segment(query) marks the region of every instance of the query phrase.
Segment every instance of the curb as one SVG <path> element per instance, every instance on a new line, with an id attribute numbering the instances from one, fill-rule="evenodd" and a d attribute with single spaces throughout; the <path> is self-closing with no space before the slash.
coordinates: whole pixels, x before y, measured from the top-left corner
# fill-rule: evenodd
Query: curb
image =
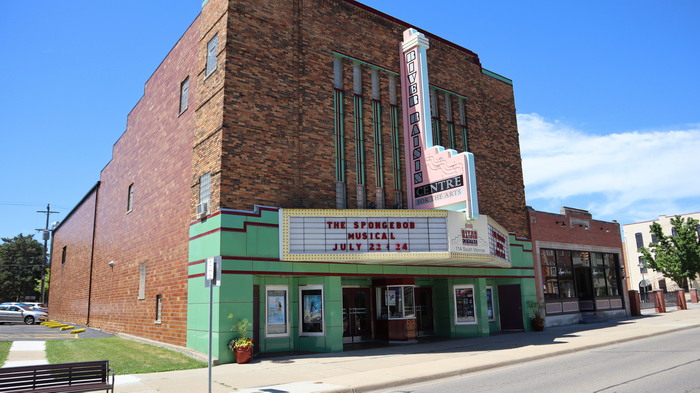
<path id="1" fill-rule="evenodd" d="M 700 323 L 690 325 L 652 333 L 594 344 L 585 345 L 574 349 L 568 349 L 556 350 L 550 353 L 523 357 L 518 359 L 508 360 L 488 365 L 467 367 L 455 370 L 412 378 L 396 378 L 395 380 L 378 383 L 370 383 L 363 385 L 352 386 L 341 389 L 330 389 L 321 393 L 360 393 L 377 390 L 385 389 L 448 378 L 463 376 L 471 373 L 493 369 L 557 356 L 579 352 L 602 347 L 624 343 L 638 340 L 700 327 Z"/>

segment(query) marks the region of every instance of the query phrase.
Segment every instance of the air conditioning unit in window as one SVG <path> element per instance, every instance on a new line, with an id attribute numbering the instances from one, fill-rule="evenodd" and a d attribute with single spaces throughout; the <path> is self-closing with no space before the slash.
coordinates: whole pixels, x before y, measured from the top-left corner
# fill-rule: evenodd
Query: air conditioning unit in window
<path id="1" fill-rule="evenodd" d="M 196 214 L 199 219 L 203 218 L 207 215 L 209 210 L 208 207 L 208 202 L 202 202 L 196 205 Z"/>

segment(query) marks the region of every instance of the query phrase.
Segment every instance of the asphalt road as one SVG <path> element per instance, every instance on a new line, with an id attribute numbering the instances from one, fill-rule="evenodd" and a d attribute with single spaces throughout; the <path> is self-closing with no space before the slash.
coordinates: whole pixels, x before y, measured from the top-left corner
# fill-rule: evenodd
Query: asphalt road
<path id="1" fill-rule="evenodd" d="M 463 377 L 440 380 L 422 384 L 410 385 L 380 391 L 384 393 L 409 393 L 506 392 L 513 393 L 582 392 L 651 393 L 700 392 L 700 379 L 696 376 L 700 365 L 700 348 L 697 344 L 700 327 L 636 341 L 515 365 L 467 375 Z"/>
<path id="2" fill-rule="evenodd" d="M 79 338 L 88 338 L 107 337 L 112 335 L 97 330 L 86 328 L 86 332 L 75 335 L 76 334 L 70 334 L 70 330 L 61 331 L 59 328 L 51 328 L 41 325 L 7 324 L 0 324 L 0 341 L 24 341 L 70 339 Z M 75 329 L 84 328 L 84 326 L 77 326 L 76 324 Z"/>

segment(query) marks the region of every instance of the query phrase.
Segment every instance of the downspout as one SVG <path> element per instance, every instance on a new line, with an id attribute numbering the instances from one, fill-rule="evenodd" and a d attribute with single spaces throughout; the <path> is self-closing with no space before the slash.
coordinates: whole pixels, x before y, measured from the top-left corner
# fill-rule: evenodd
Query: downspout
<path id="1" fill-rule="evenodd" d="M 97 211 L 99 195 L 99 190 L 101 182 L 99 180 L 95 187 L 95 197 L 93 217 L 92 237 L 91 241 L 90 254 L 90 268 L 89 279 L 88 294 L 87 305 L 86 322 L 86 326 L 90 326 L 90 318 L 91 302 L 92 290 L 93 278 L 95 246 L 96 229 L 97 217 Z"/>

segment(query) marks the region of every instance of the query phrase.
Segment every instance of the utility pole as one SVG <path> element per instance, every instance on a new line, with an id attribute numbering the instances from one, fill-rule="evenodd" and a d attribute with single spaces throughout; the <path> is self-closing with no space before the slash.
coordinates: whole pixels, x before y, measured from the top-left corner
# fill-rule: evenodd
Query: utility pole
<path id="1" fill-rule="evenodd" d="M 43 303 L 45 302 L 45 281 L 46 271 L 48 264 L 47 243 L 50 237 L 49 225 L 50 215 L 53 214 L 58 214 L 59 212 L 50 210 L 50 204 L 47 204 L 46 211 L 37 211 L 37 213 L 42 213 L 46 214 L 46 222 L 45 229 L 36 229 L 43 232 L 44 248 L 44 255 L 42 267 L 41 290 L 41 297 L 40 302 Z"/>

